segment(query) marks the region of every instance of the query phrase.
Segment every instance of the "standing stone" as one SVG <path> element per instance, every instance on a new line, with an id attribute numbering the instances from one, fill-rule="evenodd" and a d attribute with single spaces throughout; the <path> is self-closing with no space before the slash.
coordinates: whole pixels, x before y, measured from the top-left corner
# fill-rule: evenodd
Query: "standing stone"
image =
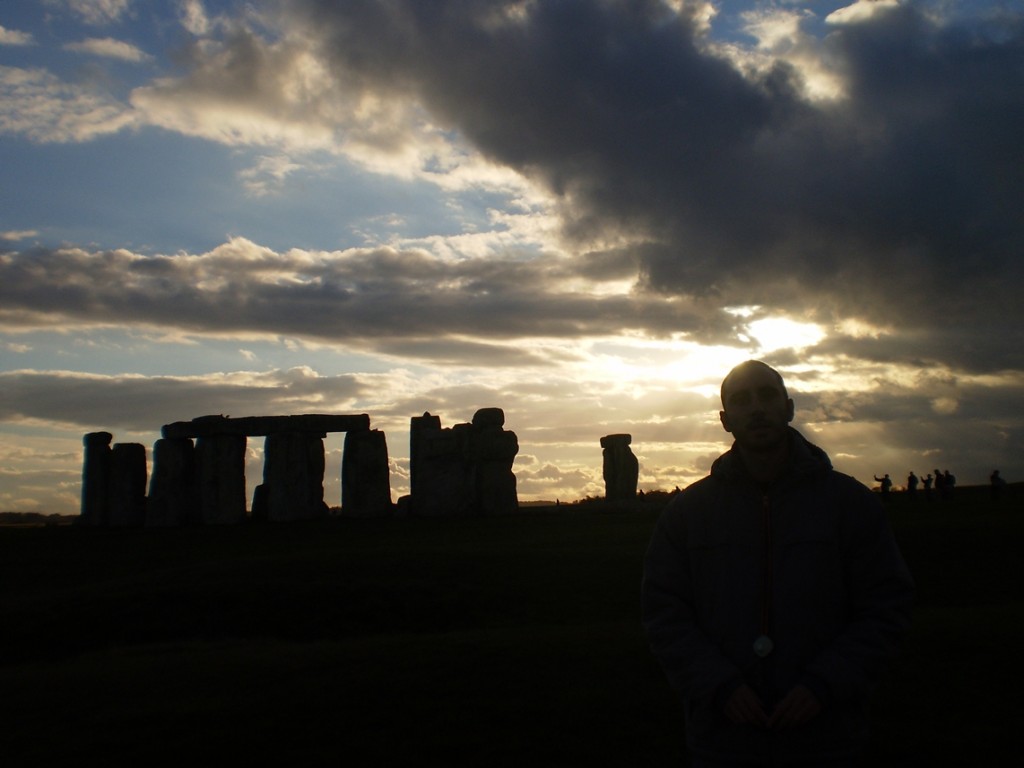
<path id="1" fill-rule="evenodd" d="M 616 434 L 602 437 L 600 441 L 603 451 L 603 474 L 606 491 L 606 500 L 631 500 L 636 497 L 638 480 L 638 462 L 630 448 L 631 434 Z"/>
<path id="2" fill-rule="evenodd" d="M 145 447 L 137 443 L 120 443 L 114 445 L 111 454 L 111 464 L 109 494 L 109 517 L 108 524 L 113 527 L 126 527 L 143 526 L 146 515 L 146 488 L 147 472 Z"/>
<path id="3" fill-rule="evenodd" d="M 421 416 L 412 418 L 410 425 L 410 494 L 413 499 L 425 496 L 425 490 L 421 487 L 426 467 L 426 456 L 429 450 L 429 446 L 442 431 L 440 417 L 426 412 Z"/>
<path id="4" fill-rule="evenodd" d="M 504 430 L 504 412 L 499 408 L 488 408 L 479 410 L 473 417 L 473 428 L 469 435 L 470 444 L 467 452 L 471 457 L 474 474 L 474 509 L 481 514 L 488 515 L 513 513 L 518 511 L 516 480 L 512 467 L 519 448 L 517 437 L 514 432 Z"/>
<path id="5" fill-rule="evenodd" d="M 323 434 L 295 432 L 268 435 L 265 439 L 263 481 L 261 488 L 254 496 L 254 518 L 259 520 L 286 521 L 315 519 L 327 515 L 323 486 L 325 463 Z"/>
<path id="6" fill-rule="evenodd" d="M 246 516 L 245 462 L 246 446 L 246 437 L 242 435 L 217 435 L 206 437 L 196 439 L 195 450 L 201 517 L 203 522 L 209 524 L 234 524 L 244 521 Z"/>
<path id="7" fill-rule="evenodd" d="M 412 420 L 410 453 L 412 482 L 410 505 L 412 514 L 420 516 L 443 515 L 496 514 L 517 511 L 516 478 L 511 467 L 518 450 L 518 442 L 514 433 L 503 430 L 504 414 L 500 408 L 486 408 L 476 412 L 472 423 L 455 425 L 452 429 L 441 429 L 439 417 L 425 414 Z"/>
<path id="8" fill-rule="evenodd" d="M 343 514 L 355 516 L 386 516 L 392 513 L 388 455 L 385 432 L 377 430 L 360 430 L 346 432 L 341 472 L 342 508 Z"/>
<path id="9" fill-rule="evenodd" d="M 163 438 L 156 441 L 153 450 L 153 468 L 146 514 L 146 526 L 177 526 L 200 522 L 200 518 L 194 445 L 192 440 L 187 438 Z"/>
<path id="10" fill-rule="evenodd" d="M 110 473 L 112 433 L 107 432 L 93 432 L 83 436 L 84 454 L 82 485 L 81 510 L 80 520 L 82 524 L 93 526 L 101 526 L 106 524 L 108 517 L 108 494 Z"/>
<path id="11" fill-rule="evenodd" d="M 411 436 L 415 448 L 411 447 L 412 475 L 411 513 L 417 516 L 469 515 L 472 511 L 472 477 L 462 448 L 466 441 L 466 434 L 472 425 L 460 424 L 451 429 L 441 429 L 439 418 L 425 414 L 417 427 L 415 417 Z"/>

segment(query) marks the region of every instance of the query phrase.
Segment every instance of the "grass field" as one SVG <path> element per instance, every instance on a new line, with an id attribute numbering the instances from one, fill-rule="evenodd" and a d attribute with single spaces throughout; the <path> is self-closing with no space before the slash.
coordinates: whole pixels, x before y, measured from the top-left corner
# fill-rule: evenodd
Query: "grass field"
<path id="1" fill-rule="evenodd" d="M 354 520 L 329 519 L 313 523 L 163 530 L 95 530 L 62 526 L 0 529 L 0 758 L 4 766 L 330 764 L 362 766 L 685 766 L 680 708 L 647 650 L 639 622 L 638 592 L 642 557 L 657 511 L 605 512 L 564 507 L 499 518 Z M 1012 495 L 993 504 L 981 493 L 945 504 L 890 502 L 892 524 L 918 584 L 919 600 L 903 659 L 876 695 L 872 766 L 1021 765 L 1018 728 L 1024 721 L 1024 699 L 1019 694 L 1024 646 L 1024 511 Z"/>

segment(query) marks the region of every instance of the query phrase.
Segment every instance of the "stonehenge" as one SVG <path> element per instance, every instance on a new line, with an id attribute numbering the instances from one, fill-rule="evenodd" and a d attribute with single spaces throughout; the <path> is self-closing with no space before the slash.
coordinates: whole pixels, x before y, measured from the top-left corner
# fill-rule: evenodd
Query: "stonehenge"
<path id="1" fill-rule="evenodd" d="M 215 415 L 164 425 L 153 447 L 152 477 L 146 494 L 147 466 L 145 446 L 134 443 L 115 443 L 109 431 L 85 434 L 80 521 L 83 525 L 107 527 L 209 525 L 233 525 L 244 521 L 277 522 L 318 519 L 329 514 L 324 498 L 325 438 L 328 433 L 346 432 L 341 470 L 341 513 L 350 517 L 381 517 L 398 513 L 417 516 L 509 514 L 518 511 L 517 480 L 512 468 L 520 447 L 515 432 L 504 429 L 505 415 L 500 407 L 478 409 L 470 422 L 442 428 L 440 417 L 427 412 L 410 420 L 410 494 L 394 505 L 391 495 L 388 451 L 385 433 L 371 428 L 369 416 L 312 414 L 237 418 Z M 638 462 L 630 448 L 631 434 L 612 434 L 601 438 L 606 500 L 630 500 L 637 496 Z M 245 467 L 248 438 L 264 436 L 263 476 L 247 509 Z"/>

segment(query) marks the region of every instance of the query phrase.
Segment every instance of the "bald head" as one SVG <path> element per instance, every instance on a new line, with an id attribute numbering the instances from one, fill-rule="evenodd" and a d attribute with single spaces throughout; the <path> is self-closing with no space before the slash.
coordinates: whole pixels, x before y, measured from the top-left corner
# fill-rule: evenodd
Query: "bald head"
<path id="1" fill-rule="evenodd" d="M 721 383 L 720 395 L 723 407 L 725 407 L 730 388 L 732 382 L 742 378 L 747 374 L 753 371 L 763 371 L 771 374 L 777 382 L 782 391 L 784 398 L 788 399 L 788 393 L 785 386 L 783 378 L 780 373 L 766 364 L 758 360 L 749 360 L 735 366 L 726 376 Z"/>

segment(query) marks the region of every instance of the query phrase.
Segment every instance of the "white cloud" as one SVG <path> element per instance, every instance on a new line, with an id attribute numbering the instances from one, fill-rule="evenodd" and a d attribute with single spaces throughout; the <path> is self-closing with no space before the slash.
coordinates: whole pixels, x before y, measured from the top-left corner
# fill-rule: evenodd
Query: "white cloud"
<path id="1" fill-rule="evenodd" d="M 4 26 L 0 25 L 0 45 L 19 46 L 26 46 L 34 44 L 34 40 L 31 34 L 5 28 Z"/>
<path id="2" fill-rule="evenodd" d="M 111 38 L 92 38 L 76 43 L 69 43 L 64 46 L 65 50 L 138 63 L 150 60 L 151 56 L 132 44 Z"/>
<path id="3" fill-rule="evenodd" d="M 47 0 L 50 5 L 64 5 L 88 24 L 97 25 L 103 25 L 120 20 L 130 9 L 132 0 Z"/>
<path id="4" fill-rule="evenodd" d="M 118 132 L 137 123 L 136 117 L 127 107 L 108 95 L 85 87 L 64 82 L 46 70 L 0 67 L 0 134 L 20 135 L 41 143 L 85 142 L 100 136 Z"/>
<path id="5" fill-rule="evenodd" d="M 15 242 L 30 238 L 35 237 L 40 233 L 36 230 L 11 230 L 0 232 L 0 240 Z"/>
<path id="6" fill-rule="evenodd" d="M 820 40 L 804 32 L 802 25 L 812 17 L 811 11 L 791 10 L 776 7 L 753 10 L 741 14 L 744 30 L 758 41 L 754 49 L 733 45 L 720 45 L 716 49 L 749 77 L 756 79 L 764 78 L 775 67 L 782 63 L 789 65 L 800 77 L 805 96 L 811 101 L 834 100 L 842 97 L 844 89 L 842 77 L 830 68 L 827 57 L 823 55 Z"/>
<path id="7" fill-rule="evenodd" d="M 289 156 L 282 154 L 271 156 L 261 156 L 252 167 L 243 171 L 239 175 L 247 192 L 255 196 L 262 196 L 270 194 L 278 190 L 289 175 L 300 170 L 309 170 L 309 167 L 293 161 Z"/>
<path id="8" fill-rule="evenodd" d="M 228 32 L 223 39 L 204 39 L 193 49 L 189 75 L 178 78 L 161 78 L 134 90 L 130 98 L 142 121 L 165 129 L 231 146 L 250 146 L 277 150 L 280 154 L 263 160 L 242 177 L 249 192 L 266 195 L 285 176 L 307 163 L 310 152 L 326 152 L 343 157 L 366 171 L 405 180 L 426 180 L 449 192 L 473 188 L 504 191 L 539 199 L 537 188 L 512 169 L 485 159 L 456 134 L 435 123 L 419 103 L 407 94 L 381 89 L 333 70 L 312 39 L 285 28 L 279 38 L 272 41 L 237 23 L 222 25 Z"/>
<path id="9" fill-rule="evenodd" d="M 182 0 L 179 11 L 179 17 L 184 28 L 195 36 L 205 36 L 211 31 L 212 25 L 204 6 L 202 0 Z"/>
<path id="10" fill-rule="evenodd" d="M 859 0 L 849 6 L 835 10 L 826 17 L 826 23 L 837 25 L 844 25 L 864 23 L 880 15 L 887 13 L 901 5 L 900 0 Z"/>

